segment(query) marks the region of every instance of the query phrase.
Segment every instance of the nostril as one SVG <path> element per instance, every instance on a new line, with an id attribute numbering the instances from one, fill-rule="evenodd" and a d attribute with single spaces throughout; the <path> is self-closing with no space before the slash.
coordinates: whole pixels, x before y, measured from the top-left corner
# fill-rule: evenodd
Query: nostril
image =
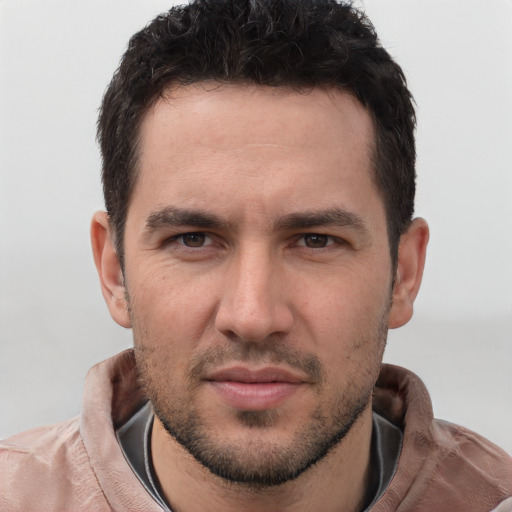
<path id="1" fill-rule="evenodd" d="M 263 307 L 259 307 L 250 311 L 239 308 L 228 308 L 225 303 L 218 309 L 215 324 L 216 329 L 227 338 L 233 341 L 253 342 L 259 343 L 273 336 L 277 335 L 281 336 L 290 332 L 293 324 L 293 316 L 291 311 L 283 304 Z"/>

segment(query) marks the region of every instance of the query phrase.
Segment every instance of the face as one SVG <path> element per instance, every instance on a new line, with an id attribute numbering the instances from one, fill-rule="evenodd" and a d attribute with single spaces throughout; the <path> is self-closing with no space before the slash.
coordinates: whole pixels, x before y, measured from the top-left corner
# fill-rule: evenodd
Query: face
<path id="1" fill-rule="evenodd" d="M 368 112 L 351 96 L 339 91 L 314 90 L 306 94 L 282 88 L 203 84 L 173 89 L 146 114 L 141 130 L 139 173 L 128 211 L 125 238 L 125 285 L 139 371 L 147 393 L 167 431 L 201 463 L 222 478 L 257 485 L 274 485 L 296 477 L 340 442 L 368 406 L 385 346 L 392 282 L 392 275 L 383 202 L 372 180 L 373 128 Z"/>

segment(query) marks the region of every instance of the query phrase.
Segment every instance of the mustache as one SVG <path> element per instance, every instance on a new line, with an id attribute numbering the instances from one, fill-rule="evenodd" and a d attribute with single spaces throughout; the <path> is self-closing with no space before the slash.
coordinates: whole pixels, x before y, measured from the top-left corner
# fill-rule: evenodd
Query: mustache
<path id="1" fill-rule="evenodd" d="M 269 341 L 255 343 L 243 341 L 235 342 L 229 346 L 208 348 L 193 357 L 187 374 L 191 380 L 201 380 L 206 373 L 214 368 L 231 363 L 269 364 L 282 365 L 304 372 L 313 382 L 322 383 L 324 376 L 324 370 L 318 357 L 312 354 L 301 352 L 279 340 L 267 340 Z"/>

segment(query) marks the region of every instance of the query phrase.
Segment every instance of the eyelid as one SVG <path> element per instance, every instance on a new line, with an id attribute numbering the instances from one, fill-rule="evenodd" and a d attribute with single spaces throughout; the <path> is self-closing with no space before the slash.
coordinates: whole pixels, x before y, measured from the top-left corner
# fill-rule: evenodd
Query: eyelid
<path id="1" fill-rule="evenodd" d="M 308 236 L 314 236 L 323 237 L 327 238 L 327 244 L 323 248 L 331 246 L 337 244 L 342 245 L 348 243 L 344 239 L 336 236 L 325 233 L 313 232 L 309 232 L 307 233 L 303 233 L 297 236 L 297 241 L 295 245 L 308 248 L 305 242 L 305 238 Z M 316 248 L 317 251 L 320 248 Z M 310 249 L 315 249 L 314 247 Z"/>
<path id="2" fill-rule="evenodd" d="M 196 250 L 214 245 L 216 237 L 215 234 L 201 230 L 191 230 L 177 233 L 172 235 L 163 240 L 162 245 L 166 246 L 168 245 L 175 244 L 184 249 Z M 293 245 L 307 249 L 318 250 L 330 247 L 334 245 L 349 245 L 348 241 L 341 237 L 320 232 L 308 232 L 304 233 L 299 233 L 295 235 Z M 196 247 L 185 245 L 183 238 L 188 235 L 204 235 L 205 239 L 204 244 Z M 326 245 L 322 247 L 307 247 L 305 239 L 309 236 L 325 237 L 327 240 Z"/>
<path id="3" fill-rule="evenodd" d="M 164 245 L 169 245 L 175 243 L 181 247 L 188 249 L 194 250 L 199 249 L 213 245 L 214 242 L 213 237 L 210 233 L 200 230 L 192 230 L 190 231 L 180 232 L 169 237 L 164 241 Z M 184 237 L 188 235 L 204 235 L 205 239 L 205 243 L 199 247 L 187 246 L 184 242 Z"/>

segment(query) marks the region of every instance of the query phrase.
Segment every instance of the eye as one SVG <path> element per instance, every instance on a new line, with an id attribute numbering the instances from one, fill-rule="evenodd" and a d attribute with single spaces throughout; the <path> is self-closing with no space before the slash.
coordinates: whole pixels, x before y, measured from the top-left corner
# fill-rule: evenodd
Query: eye
<path id="1" fill-rule="evenodd" d="M 326 247 L 335 243 L 335 239 L 331 236 L 324 234 L 313 233 L 309 233 L 302 236 L 298 244 L 299 245 L 303 245 L 309 248 L 317 249 Z"/>
<path id="2" fill-rule="evenodd" d="M 189 233 L 185 233 L 172 238 L 181 245 L 192 248 L 198 248 L 206 246 L 212 244 L 211 238 L 206 234 L 202 232 L 193 232 Z"/>

